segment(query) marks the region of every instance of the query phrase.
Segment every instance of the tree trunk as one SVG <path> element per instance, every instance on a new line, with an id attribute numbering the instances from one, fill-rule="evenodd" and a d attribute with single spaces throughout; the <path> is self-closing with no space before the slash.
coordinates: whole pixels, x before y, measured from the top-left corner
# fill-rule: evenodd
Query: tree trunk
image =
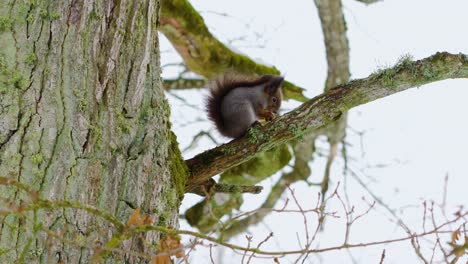
<path id="1" fill-rule="evenodd" d="M 29 263 L 86 263 L 103 246 L 119 248 L 111 254 L 105 254 L 106 262 L 115 263 L 118 259 L 137 263 L 143 259 L 134 256 L 145 253 L 152 254 L 139 237 L 108 242 L 119 230 L 101 215 L 83 209 L 87 204 L 108 212 L 124 223 L 135 208 L 141 208 L 142 212 L 151 216 L 155 224 L 162 226 L 177 226 L 178 207 L 182 198 L 187 171 L 170 128 L 169 108 L 164 96 L 160 78 L 159 47 L 157 29 L 160 4 L 158 0 L 132 1 L 128 0 L 106 1 L 80 0 L 46 1 L 16 1 L 0 2 L 0 175 L 10 180 L 0 182 L 0 263 L 22 262 Z M 158 234 L 148 233 L 145 240 L 150 243 L 157 242 Z M 73 202 L 54 207 L 44 201 L 64 201 Z M 18 188 L 22 183 L 30 188 Z"/>

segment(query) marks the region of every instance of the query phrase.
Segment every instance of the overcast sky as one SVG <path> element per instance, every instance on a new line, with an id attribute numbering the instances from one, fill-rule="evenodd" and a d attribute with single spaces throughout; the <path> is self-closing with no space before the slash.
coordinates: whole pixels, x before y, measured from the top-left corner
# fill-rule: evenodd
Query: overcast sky
<path id="1" fill-rule="evenodd" d="M 374 193 L 389 206 L 415 231 L 421 231 L 423 210 L 421 206 L 424 201 L 441 203 L 443 199 L 444 179 L 448 174 L 447 216 L 451 217 L 458 205 L 468 205 L 468 80 L 451 80 L 435 83 L 400 93 L 350 110 L 346 140 L 349 166 Z M 274 65 L 292 82 L 307 88 L 307 96 L 312 97 L 321 93 L 326 76 L 325 52 L 320 24 L 313 0 L 280 1 L 264 0 L 211 1 L 191 0 L 194 7 L 200 11 L 211 31 L 223 42 L 261 62 Z M 364 78 L 379 68 L 394 65 L 402 55 L 409 54 L 418 60 L 439 51 L 468 54 L 468 0 L 389 0 L 368 6 L 352 0 L 343 1 L 350 48 L 352 78 Z M 385 263 L 419 263 L 409 241 L 401 243 L 333 252 L 310 257 L 309 263 L 350 263 L 352 258 L 358 263 L 378 263 L 382 250 L 386 249 Z M 182 149 L 187 146 L 196 131 L 210 127 L 202 106 L 204 91 L 195 90 L 175 93 L 189 99 L 194 107 L 188 106 L 172 95 L 168 95 L 173 111 L 172 120 Z M 255 244 L 264 239 L 270 228 L 276 236 L 261 248 L 268 250 L 291 250 L 299 248 L 296 232 L 302 240 L 304 228 L 301 215 L 273 214 L 266 219 L 264 224 L 251 228 Z M 351 243 L 385 240 L 406 235 L 386 210 L 378 205 L 369 214 L 355 224 L 351 233 Z M 343 158 L 338 158 L 331 174 L 332 189 L 339 183 L 342 187 L 346 177 L 347 193 L 352 205 L 361 212 L 367 208 L 362 199 L 372 202 L 373 198 L 352 176 L 343 174 Z M 344 227 L 342 219 L 328 220 L 314 247 L 338 246 L 343 241 Z M 316 204 L 318 188 L 299 183 L 292 186 L 304 208 L 311 208 Z M 242 210 L 252 209 L 259 205 L 268 193 L 268 189 L 276 180 L 278 176 L 260 183 L 267 189 L 261 195 L 248 197 Z M 162 65 L 179 60 L 169 43 L 161 37 Z M 242 256 L 227 250 L 214 255 L 223 259 L 217 263 L 240 263 Z M 319 181 L 323 176 L 324 158 L 317 157 L 313 170 L 312 181 Z M 187 158 L 214 146 L 212 142 L 204 140 L 194 150 L 183 153 Z M 193 263 L 206 263 L 201 260 L 207 256 L 207 249 L 201 247 L 193 256 Z M 199 200 L 196 196 L 186 195 L 181 212 Z M 173 76 L 175 68 L 165 67 L 163 76 Z M 244 236 L 240 236 L 234 243 L 246 245 Z M 430 256 L 431 248 L 423 244 L 423 253 Z M 318 146 L 328 148 L 323 138 Z M 289 103 L 285 112 L 298 104 Z M 312 230 L 315 223 L 312 216 L 309 220 Z M 188 229 L 188 225 L 181 220 L 181 228 Z M 267 263 L 260 259 L 250 263 Z M 286 258 L 280 263 L 290 263 Z"/>

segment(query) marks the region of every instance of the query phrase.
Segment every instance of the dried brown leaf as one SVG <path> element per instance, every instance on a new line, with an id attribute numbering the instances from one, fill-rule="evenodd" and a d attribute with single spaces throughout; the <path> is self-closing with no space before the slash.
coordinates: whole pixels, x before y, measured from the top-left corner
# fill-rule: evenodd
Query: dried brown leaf
<path id="1" fill-rule="evenodd" d="M 183 246 L 180 241 L 180 237 L 170 234 L 166 234 L 160 241 L 160 252 L 164 252 L 169 254 L 171 256 L 176 256 L 177 258 L 181 258 L 185 256 L 185 253 L 183 249 Z M 172 229 L 172 227 L 168 227 L 168 229 Z"/>
<path id="2" fill-rule="evenodd" d="M 146 215 L 145 215 L 143 219 L 143 224 L 146 225 L 151 225 L 153 222 L 153 220 L 150 216 Z"/>
<path id="3" fill-rule="evenodd" d="M 171 261 L 169 256 L 167 255 L 156 255 L 158 256 L 154 256 L 151 261 L 152 264 L 171 264 Z"/>
<path id="4" fill-rule="evenodd" d="M 140 214 L 141 210 L 140 208 L 137 208 L 132 214 L 129 218 L 127 222 L 127 227 L 129 227 L 136 226 L 136 227 L 144 225 L 151 225 L 153 222 L 152 218 L 150 216 L 142 214 Z"/>
<path id="5" fill-rule="evenodd" d="M 138 223 L 140 219 L 140 213 L 141 209 L 139 208 L 137 208 L 132 214 L 129 218 L 127 222 L 127 226 L 129 227 L 133 225 L 139 226 L 138 225 Z"/>
<path id="6" fill-rule="evenodd" d="M 451 242 L 454 243 L 459 239 L 461 232 L 459 227 L 458 229 L 454 231 L 452 235 Z"/>

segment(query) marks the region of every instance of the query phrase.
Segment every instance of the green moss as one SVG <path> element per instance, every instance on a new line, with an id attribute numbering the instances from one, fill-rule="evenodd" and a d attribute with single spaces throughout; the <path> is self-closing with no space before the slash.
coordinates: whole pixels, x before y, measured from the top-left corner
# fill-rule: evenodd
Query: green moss
<path id="1" fill-rule="evenodd" d="M 31 162 L 34 164 L 38 164 L 42 163 L 43 159 L 43 155 L 39 153 L 35 154 L 34 153 L 31 157 Z"/>
<path id="2" fill-rule="evenodd" d="M 92 20 L 99 20 L 100 18 L 99 14 L 97 13 L 95 9 L 93 9 L 90 13 L 89 15 L 89 19 Z"/>
<path id="3" fill-rule="evenodd" d="M 282 130 L 285 128 L 286 128 L 286 124 L 282 122 L 281 123 L 277 123 L 274 127 L 273 125 L 273 131 L 277 131 Z"/>
<path id="4" fill-rule="evenodd" d="M 200 154 L 199 153 L 200 160 L 202 160 L 204 164 L 207 164 L 213 162 L 214 159 L 220 155 L 224 154 L 220 151 L 216 151 L 210 150 L 211 151 L 206 151 Z M 194 165 L 193 164 L 194 168 L 192 169 L 196 170 L 200 168 L 197 167 L 201 166 L 205 166 L 203 164 L 199 163 L 198 163 Z"/>
<path id="5" fill-rule="evenodd" d="M 23 24 L 24 23 L 24 19 L 22 19 L 22 18 L 27 17 L 27 15 L 30 9 L 30 5 L 26 2 L 23 2 L 19 5 L 18 10 L 18 17 L 20 17 L 21 19 L 14 19 L 16 20 L 15 23 Z"/>
<path id="6" fill-rule="evenodd" d="M 29 53 L 26 57 L 25 62 L 27 65 L 32 66 L 36 63 L 37 59 L 37 57 L 35 53 Z"/>
<path id="7" fill-rule="evenodd" d="M 41 179 L 44 175 L 44 171 L 36 168 L 34 168 L 32 169 L 32 173 L 37 179 Z"/>
<path id="8" fill-rule="evenodd" d="M 96 151 L 97 153 L 102 147 L 102 130 L 99 126 L 91 125 L 89 129 L 90 136 L 89 136 L 91 144 L 93 144 Z"/>
<path id="9" fill-rule="evenodd" d="M 4 54 L 0 53 L 0 69 L 2 72 L 6 69 L 7 65 L 7 62 Z"/>
<path id="10" fill-rule="evenodd" d="M 26 19 L 28 23 L 33 23 L 35 19 L 35 16 L 31 13 L 29 14 L 28 15 Z"/>
<path id="11" fill-rule="evenodd" d="M 88 101 L 83 99 L 79 101 L 78 104 L 78 111 L 84 113 L 87 111 L 88 105 Z"/>
<path id="12" fill-rule="evenodd" d="M 422 70 L 422 74 L 426 79 L 431 80 L 436 79 L 438 75 L 439 74 L 428 67 L 424 67 Z"/>
<path id="13" fill-rule="evenodd" d="M 13 72 L 9 80 L 8 79 L 8 83 L 14 86 L 15 88 L 22 89 L 27 87 L 27 83 L 25 78 L 24 78 L 20 72 L 16 71 L 14 72 Z"/>
<path id="14" fill-rule="evenodd" d="M 413 56 L 410 54 L 404 54 L 399 58 L 397 63 L 396 66 L 399 67 L 407 67 L 409 65 L 413 64 L 413 60 L 414 60 Z"/>
<path id="15" fill-rule="evenodd" d="M 39 13 L 39 14 L 42 19 L 47 19 L 49 15 L 47 10 L 45 9 L 41 9 Z"/>
<path id="16" fill-rule="evenodd" d="M 381 78 L 384 85 L 390 88 L 394 86 L 394 82 L 393 78 L 394 76 L 394 72 L 390 70 L 383 70 L 381 74 Z"/>
<path id="17" fill-rule="evenodd" d="M 400 71 L 403 70 L 409 71 L 412 77 L 416 77 L 417 73 L 417 70 L 415 62 L 413 61 L 414 59 L 411 54 L 406 54 L 401 57 L 400 58 L 395 66 L 397 68 L 396 69 L 395 73 Z"/>
<path id="18" fill-rule="evenodd" d="M 412 56 L 407 53 L 399 58 L 398 62 L 392 67 L 380 68 L 371 76 L 372 81 L 373 80 L 381 79 L 380 80 L 383 84 L 389 88 L 395 88 L 398 82 L 395 79 L 396 74 L 402 71 L 407 71 L 414 77 L 417 73 L 417 68 Z"/>
<path id="19" fill-rule="evenodd" d="M 235 185 L 254 185 L 275 173 L 288 164 L 292 157 L 292 156 L 287 145 L 284 144 L 264 152 L 257 155 L 248 161 L 226 171 L 221 175 L 220 182 Z"/>
<path id="20" fill-rule="evenodd" d="M 39 0 L 30 0 L 28 1 L 31 7 L 31 9 L 35 8 L 39 6 Z"/>
<path id="21" fill-rule="evenodd" d="M 151 107 L 153 108 L 157 108 L 159 104 L 158 105 L 158 100 L 157 100 L 154 98 L 152 98 L 151 103 Z"/>
<path id="22" fill-rule="evenodd" d="M 296 124 L 289 124 L 287 128 L 293 135 L 298 136 L 302 133 L 301 132 L 299 128 Z"/>
<path id="23" fill-rule="evenodd" d="M 11 29 L 13 20 L 9 17 L 0 17 L 0 33 Z"/>
<path id="24" fill-rule="evenodd" d="M 171 177 L 173 185 L 177 192 L 177 197 L 179 202 L 183 199 L 185 192 L 185 185 L 189 175 L 189 171 L 187 166 L 185 162 L 182 157 L 181 153 L 178 146 L 177 139 L 174 133 L 169 129 L 170 144 L 169 151 L 169 168 L 171 173 Z"/>
<path id="25" fill-rule="evenodd" d="M 242 195 L 238 193 L 234 194 L 229 194 L 228 198 L 222 199 L 215 199 L 217 198 L 206 200 L 208 199 L 203 200 L 186 211 L 185 216 L 190 225 L 198 228 L 202 232 L 206 233 L 211 231 L 219 226 L 219 222 L 222 217 L 223 216 L 229 213 L 234 209 L 239 209 L 243 202 Z M 218 205 L 217 200 L 222 200 Z M 226 194 L 214 194 L 217 195 L 228 195 Z"/>
<path id="26" fill-rule="evenodd" d="M 119 132 L 128 133 L 132 130 L 132 127 L 128 120 L 125 117 L 121 110 L 116 108 L 115 110 L 117 121 L 118 129 L 121 131 Z"/>
<path id="27" fill-rule="evenodd" d="M 393 77 L 395 73 L 395 71 L 393 68 L 387 67 L 385 68 L 380 68 L 372 75 L 373 79 L 380 79 L 383 84 L 388 87 L 393 85 Z"/>
<path id="28" fill-rule="evenodd" d="M 56 20 L 60 18 L 61 16 L 61 14 L 59 12 L 55 11 L 54 11 L 50 13 L 49 18 L 51 20 Z"/>
<path id="29" fill-rule="evenodd" d="M 468 63 L 468 55 L 466 55 L 462 53 L 459 54 L 459 55 L 463 62 L 464 63 Z"/>
<path id="30" fill-rule="evenodd" d="M 231 155 L 235 153 L 237 151 L 233 148 L 229 147 L 226 147 L 222 149 L 223 154 L 226 154 Z"/>
<path id="31" fill-rule="evenodd" d="M 178 204 L 175 203 L 176 200 L 177 202 L 177 193 L 175 189 L 173 188 L 171 188 L 167 190 L 165 197 L 165 201 L 167 208 L 178 208 Z"/>
<path id="32" fill-rule="evenodd" d="M 177 19 L 180 21 L 188 21 L 191 23 L 186 23 L 184 26 L 194 32 L 197 32 L 205 34 L 210 34 L 204 23 L 203 19 L 199 13 L 193 7 L 188 1 L 184 0 L 172 0 L 170 1 L 164 1 L 161 10 L 161 16 L 172 17 L 178 17 L 183 19 Z"/>
<path id="33" fill-rule="evenodd" d="M 248 141 L 253 144 L 257 143 L 262 139 L 263 135 L 260 130 L 258 126 L 259 125 L 254 125 L 254 126 L 248 129 L 247 133 L 248 137 Z"/>
<path id="34" fill-rule="evenodd" d="M 159 215 L 157 223 L 158 226 L 162 226 L 166 227 L 169 226 L 170 220 L 171 222 L 172 215 L 170 211 L 168 209 L 160 214 Z"/>

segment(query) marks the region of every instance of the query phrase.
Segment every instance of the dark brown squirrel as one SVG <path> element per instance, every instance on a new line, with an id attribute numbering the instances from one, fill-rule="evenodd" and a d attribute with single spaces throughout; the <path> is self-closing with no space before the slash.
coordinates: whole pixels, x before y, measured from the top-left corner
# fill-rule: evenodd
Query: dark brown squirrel
<path id="1" fill-rule="evenodd" d="M 224 136 L 232 138 L 238 138 L 244 135 L 250 127 L 260 120 L 271 121 L 278 113 L 283 97 L 281 88 L 284 78 L 280 76 L 268 75 L 264 75 L 257 77 L 248 77 L 244 75 L 236 74 L 224 74 L 211 81 L 209 85 L 210 93 L 207 99 L 206 109 L 210 120 L 214 122 L 218 131 Z"/>

